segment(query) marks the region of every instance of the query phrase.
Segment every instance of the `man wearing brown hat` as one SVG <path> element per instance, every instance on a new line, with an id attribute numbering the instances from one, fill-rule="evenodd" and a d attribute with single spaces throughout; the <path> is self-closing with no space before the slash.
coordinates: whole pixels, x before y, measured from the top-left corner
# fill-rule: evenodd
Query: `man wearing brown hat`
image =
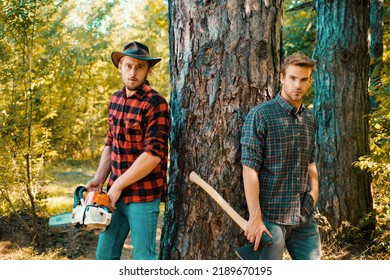
<path id="1" fill-rule="evenodd" d="M 167 101 L 156 91 L 152 88 L 147 80 L 147 75 L 151 73 L 152 69 L 162 59 L 151 57 L 148 47 L 138 42 L 131 42 L 125 46 L 123 52 L 113 52 L 110 58 L 121 74 L 124 87 L 112 95 L 108 109 L 108 123 L 109 129 L 98 169 L 93 179 L 86 184 L 86 188 L 90 191 L 94 190 L 101 191 L 104 183 L 109 175 L 107 187 L 113 211 L 111 223 L 104 232 L 100 234 L 96 252 L 96 259 L 120 259 L 124 243 L 130 231 L 134 252 L 134 259 L 156 259 L 156 234 L 160 203 L 166 201 L 168 144 L 170 124 L 170 113 Z"/>

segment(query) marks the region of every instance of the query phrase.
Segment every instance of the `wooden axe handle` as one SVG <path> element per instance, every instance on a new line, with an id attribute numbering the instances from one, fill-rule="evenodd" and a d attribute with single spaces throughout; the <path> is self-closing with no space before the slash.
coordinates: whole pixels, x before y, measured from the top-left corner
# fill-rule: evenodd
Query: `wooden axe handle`
<path id="1" fill-rule="evenodd" d="M 223 209 L 240 227 L 244 232 L 245 230 L 247 225 L 247 221 L 238 214 L 215 190 L 214 188 L 213 188 L 201 178 L 193 171 L 192 170 L 189 177 L 190 181 L 194 182 L 206 191 Z"/>

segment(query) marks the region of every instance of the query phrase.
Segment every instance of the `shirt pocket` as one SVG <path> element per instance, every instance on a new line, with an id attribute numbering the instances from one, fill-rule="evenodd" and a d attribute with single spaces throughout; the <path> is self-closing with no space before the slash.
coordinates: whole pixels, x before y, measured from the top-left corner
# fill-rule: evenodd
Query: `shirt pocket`
<path id="1" fill-rule="evenodd" d="M 270 162 L 273 163 L 279 163 L 285 159 L 287 155 L 291 145 L 291 135 L 290 135 L 284 130 L 279 129 L 274 131 L 268 135 L 267 140 L 268 144 L 266 150 L 266 152 L 268 148 L 267 156 Z"/>
<path id="2" fill-rule="evenodd" d="M 125 137 L 126 141 L 131 142 L 136 142 L 138 143 L 143 141 L 143 133 L 140 122 L 134 119 L 128 118 L 129 119 L 125 119 L 124 124 L 125 122 Z"/>

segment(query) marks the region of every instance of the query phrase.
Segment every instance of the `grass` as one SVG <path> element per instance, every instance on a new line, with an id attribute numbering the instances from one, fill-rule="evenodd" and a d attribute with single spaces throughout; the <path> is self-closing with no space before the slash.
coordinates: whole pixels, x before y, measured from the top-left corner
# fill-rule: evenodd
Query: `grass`
<path id="1" fill-rule="evenodd" d="M 72 212 L 73 198 L 75 188 L 79 185 L 85 185 L 89 180 L 93 178 L 95 170 L 92 166 L 82 163 L 76 165 L 68 163 L 61 164 L 55 168 L 50 171 L 49 175 L 53 180 L 46 188 L 48 198 L 47 201 L 48 212 L 54 215 L 59 213 L 66 212 Z"/>

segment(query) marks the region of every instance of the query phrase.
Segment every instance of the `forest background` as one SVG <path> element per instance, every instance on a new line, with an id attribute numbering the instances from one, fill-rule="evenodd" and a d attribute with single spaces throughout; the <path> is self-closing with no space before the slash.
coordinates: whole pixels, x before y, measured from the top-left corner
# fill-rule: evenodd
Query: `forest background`
<path id="1" fill-rule="evenodd" d="M 163 59 L 149 79 L 152 85 L 169 100 L 171 91 L 169 67 L 168 12 L 166 0 L 130 1 L 95 1 L 57 0 L 25 1 L 7 0 L 0 3 L 0 175 L 0 259 L 93 259 L 97 236 L 92 233 L 48 228 L 47 221 L 51 215 L 71 210 L 73 191 L 77 184 L 84 183 L 92 177 L 98 163 L 106 132 L 106 113 L 108 101 L 112 93 L 121 87 L 120 76 L 110 60 L 110 53 L 114 50 L 121 50 L 126 43 L 132 40 L 138 40 L 149 46 L 152 54 Z M 356 163 L 356 167 L 370 172 L 373 180 L 371 185 L 374 199 L 374 210 L 363 217 L 359 223 L 353 225 L 346 222 L 332 233 L 332 238 L 323 241 L 323 259 L 390 259 L 390 253 L 390 107 L 388 95 L 389 75 L 389 5 L 385 4 L 384 10 L 383 53 L 380 57 L 380 66 L 371 68 L 381 77 L 379 85 L 371 84 L 370 91 L 375 109 L 370 116 L 370 153 L 361 157 Z M 283 56 L 299 51 L 312 57 L 316 42 L 315 12 L 312 5 L 302 1 L 284 1 L 283 30 Z M 313 91 L 304 102 L 310 105 L 313 99 Z M 131 246 L 127 246 L 125 254 L 131 255 Z M 375 66 L 378 60 L 372 59 L 371 63 Z M 368 223 L 376 226 L 367 228 Z"/>

